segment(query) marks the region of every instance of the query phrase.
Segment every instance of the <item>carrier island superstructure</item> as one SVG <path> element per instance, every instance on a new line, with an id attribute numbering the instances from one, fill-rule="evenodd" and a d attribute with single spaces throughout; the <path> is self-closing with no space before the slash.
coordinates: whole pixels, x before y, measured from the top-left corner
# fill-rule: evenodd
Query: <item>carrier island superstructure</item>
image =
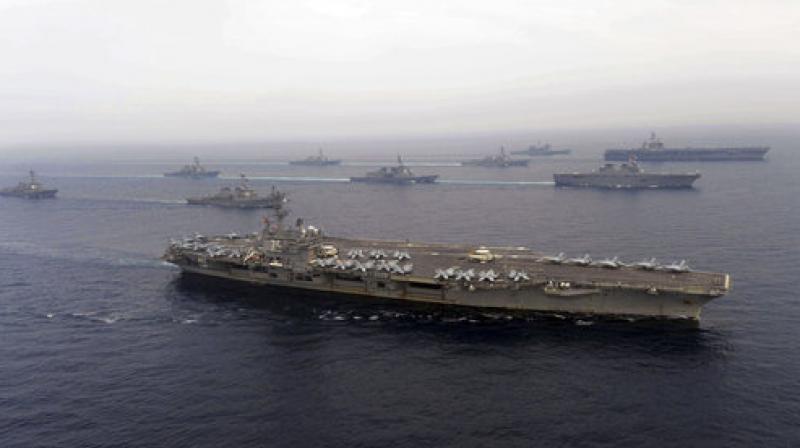
<path id="1" fill-rule="evenodd" d="M 593 261 L 587 256 L 569 259 L 562 255 L 549 257 L 522 247 L 489 247 L 467 244 L 444 244 L 332 237 L 312 226 L 306 226 L 299 218 L 294 226 L 283 226 L 284 209 L 279 209 L 277 223 L 266 222 L 263 231 L 244 236 L 233 234 L 210 237 L 196 235 L 171 241 L 163 259 L 180 267 L 184 273 L 274 287 L 356 296 L 375 301 L 391 300 L 460 307 L 619 316 L 643 316 L 657 318 L 699 319 L 702 305 L 731 291 L 731 277 L 727 274 L 690 271 L 684 262 L 658 266 L 653 260 L 626 265 L 615 258 Z"/>

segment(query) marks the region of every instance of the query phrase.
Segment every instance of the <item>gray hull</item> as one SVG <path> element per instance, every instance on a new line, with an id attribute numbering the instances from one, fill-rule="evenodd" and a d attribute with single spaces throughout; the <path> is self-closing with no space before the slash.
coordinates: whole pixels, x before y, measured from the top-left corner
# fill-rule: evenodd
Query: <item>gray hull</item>
<path id="1" fill-rule="evenodd" d="M 290 161 L 289 163 L 290 165 L 309 166 L 326 166 L 341 165 L 341 160 L 314 161 L 297 160 L 299 161 Z"/>
<path id="2" fill-rule="evenodd" d="M 769 147 L 741 147 L 737 148 L 674 148 L 652 149 L 609 149 L 605 151 L 605 161 L 628 161 L 631 157 L 635 157 L 637 161 L 654 162 L 683 161 L 757 161 L 764 160 L 765 154 L 769 151 Z"/>
<path id="3" fill-rule="evenodd" d="M 217 178 L 221 171 L 205 171 L 207 172 L 189 174 L 181 172 L 169 172 L 164 174 L 165 177 L 178 177 L 195 179 L 210 178 Z"/>
<path id="4" fill-rule="evenodd" d="M 512 156 L 513 155 L 540 156 L 566 155 L 570 154 L 572 150 L 566 149 L 563 150 L 525 150 L 511 151 Z"/>
<path id="5" fill-rule="evenodd" d="M 386 277 L 373 273 L 367 279 L 356 281 L 338 278 L 333 274 L 299 279 L 290 272 L 277 270 L 268 273 L 244 269 L 230 269 L 222 270 L 184 265 L 180 268 L 187 273 L 238 281 L 251 284 L 313 291 L 361 297 L 365 300 L 388 299 L 411 302 L 487 309 L 615 316 L 635 316 L 657 318 L 700 320 L 702 306 L 714 298 L 671 292 L 650 293 L 621 289 L 588 289 L 567 294 L 556 291 L 549 292 L 544 286 L 514 289 L 493 289 L 490 285 L 477 290 L 457 285 L 447 288 L 420 287 L 410 282 L 387 282 Z"/>
<path id="6" fill-rule="evenodd" d="M 7 197 L 13 197 L 25 199 L 54 199 L 58 190 L 56 189 L 46 189 L 48 190 L 28 191 L 21 192 L 15 191 L 0 191 L 0 196 Z"/>
<path id="7" fill-rule="evenodd" d="M 465 161 L 460 164 L 463 166 L 471 166 L 494 167 L 502 168 L 513 167 L 527 167 L 529 164 L 529 160 L 512 160 L 500 163 L 488 162 L 481 160 L 472 160 L 470 161 Z"/>
<path id="8" fill-rule="evenodd" d="M 368 176 L 364 177 L 350 177 L 351 182 L 364 183 L 390 184 L 401 185 L 405 185 L 419 183 L 434 183 L 438 177 L 438 175 L 433 175 L 429 176 L 401 177 L 372 177 Z"/>
<path id="9" fill-rule="evenodd" d="M 623 174 L 615 175 L 606 175 L 594 173 L 573 173 L 571 174 L 554 174 L 554 179 L 556 186 L 625 189 L 673 189 L 692 188 L 694 181 L 699 178 L 701 174 L 650 174 L 628 175 Z"/>
<path id="10" fill-rule="evenodd" d="M 204 198 L 190 198 L 186 201 L 191 205 L 201 205 L 231 208 L 247 209 L 262 208 L 275 208 L 276 206 L 275 202 L 268 199 L 249 201 L 237 201 L 219 200 Z"/>

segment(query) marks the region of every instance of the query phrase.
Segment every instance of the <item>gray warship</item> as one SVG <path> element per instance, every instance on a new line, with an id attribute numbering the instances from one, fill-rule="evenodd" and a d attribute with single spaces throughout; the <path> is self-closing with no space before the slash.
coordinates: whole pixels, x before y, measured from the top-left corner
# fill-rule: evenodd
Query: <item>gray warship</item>
<path id="1" fill-rule="evenodd" d="M 505 148 L 501 146 L 498 155 L 490 155 L 480 159 L 468 160 L 460 163 L 464 166 L 500 167 L 502 168 L 518 166 L 528 166 L 529 160 L 525 159 L 513 159 L 505 152 Z"/>
<path id="2" fill-rule="evenodd" d="M 394 167 L 381 167 L 378 171 L 368 172 L 365 176 L 349 178 L 351 182 L 370 183 L 397 184 L 404 185 L 422 183 L 434 183 L 439 175 L 430 175 L 418 176 L 413 173 L 410 168 L 404 165 L 402 159 L 399 154 L 397 158 L 398 165 Z"/>
<path id="3" fill-rule="evenodd" d="M 58 191 L 57 189 L 45 188 L 37 179 L 33 170 L 29 171 L 29 172 L 29 179 L 26 181 L 19 182 L 17 186 L 6 188 L 0 190 L 0 196 L 21 198 L 28 199 L 54 199 Z"/>
<path id="4" fill-rule="evenodd" d="M 639 161 L 656 162 L 685 161 L 762 161 L 769 150 L 769 146 L 739 147 L 697 148 L 690 147 L 682 148 L 667 148 L 659 138 L 653 132 L 648 140 L 644 141 L 640 148 L 624 149 L 606 149 L 604 156 L 607 161 L 623 161 L 628 160 L 630 156 L 635 156 Z"/>
<path id="5" fill-rule="evenodd" d="M 692 188 L 694 181 L 700 177 L 700 173 L 686 173 L 678 174 L 645 172 L 639 166 L 634 157 L 631 157 L 628 162 L 619 165 L 608 163 L 596 170 L 588 173 L 566 173 L 554 174 L 555 186 L 586 187 L 621 189 L 669 189 Z"/>
<path id="6" fill-rule="evenodd" d="M 194 156 L 193 164 L 184 166 L 184 167 L 177 171 L 164 173 L 164 176 L 169 177 L 181 177 L 197 179 L 202 178 L 212 178 L 217 177 L 220 173 L 220 171 L 210 170 L 206 170 L 206 168 L 200 165 L 199 158 Z"/>
<path id="7" fill-rule="evenodd" d="M 263 231 L 245 236 L 234 234 L 208 237 L 198 234 L 170 241 L 163 259 L 178 266 L 185 275 L 195 275 L 268 287 L 360 297 L 377 304 L 384 300 L 430 304 L 441 306 L 618 316 L 642 316 L 655 318 L 700 319 L 702 305 L 731 291 L 731 280 L 728 274 L 691 271 L 684 261 L 660 266 L 653 260 L 629 264 L 622 263 L 616 257 L 595 262 L 588 256 L 572 258 L 546 256 L 522 247 L 488 247 L 463 244 L 445 244 L 347 238 L 328 236 L 317 227 L 305 225 L 300 218 L 291 228 L 282 224 L 288 212 L 281 207 L 275 224 L 265 217 Z"/>
<path id="8" fill-rule="evenodd" d="M 324 155 L 322 150 L 320 147 L 318 155 L 314 156 L 310 156 L 305 159 L 299 160 L 293 160 L 288 163 L 292 165 L 313 166 L 324 166 L 339 165 L 342 161 L 338 159 L 330 159 Z"/>
<path id="9" fill-rule="evenodd" d="M 530 145 L 527 149 L 523 150 L 512 151 L 511 154 L 517 155 L 536 156 L 544 156 L 563 155 L 567 155 L 571 153 L 571 149 L 566 149 L 554 150 L 548 142 L 543 145 Z"/>
<path id="10" fill-rule="evenodd" d="M 214 195 L 196 198 L 188 198 L 187 203 L 193 205 L 207 205 L 232 208 L 274 208 L 279 207 L 286 202 L 286 195 L 273 186 L 268 196 L 262 197 L 253 189 L 249 185 L 246 176 L 242 173 L 240 185 L 233 188 L 227 187 L 221 188 L 219 192 Z"/>

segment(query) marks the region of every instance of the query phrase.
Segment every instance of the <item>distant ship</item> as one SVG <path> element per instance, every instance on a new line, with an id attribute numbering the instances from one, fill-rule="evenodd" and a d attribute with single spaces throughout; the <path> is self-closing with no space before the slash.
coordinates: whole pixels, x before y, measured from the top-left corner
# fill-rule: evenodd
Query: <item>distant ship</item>
<path id="1" fill-rule="evenodd" d="M 15 197 L 27 199 L 54 199 L 58 190 L 56 189 L 44 188 L 40 182 L 36 179 L 34 171 L 30 170 L 29 173 L 29 180 L 27 181 L 19 182 L 17 186 L 0 190 L 0 196 L 11 197 Z"/>
<path id="2" fill-rule="evenodd" d="M 420 183 L 434 183 L 439 175 L 416 176 L 408 167 L 404 165 L 400 155 L 397 156 L 398 166 L 392 167 L 383 167 L 376 171 L 368 172 L 364 177 L 350 177 L 351 182 L 375 183 L 402 184 L 402 185 Z"/>
<path id="3" fill-rule="evenodd" d="M 324 155 L 322 149 L 319 149 L 318 155 L 314 156 L 310 156 L 305 159 L 299 160 L 293 160 L 288 163 L 292 165 L 315 166 L 322 166 L 339 165 L 342 161 L 338 159 L 330 159 Z"/>
<path id="4" fill-rule="evenodd" d="M 525 150 L 512 151 L 511 154 L 517 155 L 538 156 L 567 155 L 571 153 L 571 149 L 566 149 L 556 150 L 552 149 L 550 144 L 548 143 L 542 145 L 531 145 Z"/>
<path id="5" fill-rule="evenodd" d="M 699 173 L 672 174 L 666 173 L 653 173 L 643 172 L 632 156 L 628 163 L 618 165 L 612 164 L 606 164 L 597 170 L 587 173 L 572 173 L 554 174 L 554 179 L 556 186 L 588 187 L 602 188 L 635 189 L 665 189 L 692 188 L 693 182 L 700 177 Z"/>
<path id="6" fill-rule="evenodd" d="M 278 190 L 273 186 L 269 195 L 265 197 L 259 196 L 257 192 L 249 187 L 247 179 L 243 173 L 241 176 L 241 184 L 233 189 L 229 187 L 224 187 L 217 193 L 213 195 L 197 198 L 188 198 L 187 203 L 194 205 L 207 205 L 232 208 L 277 208 L 286 201 L 286 195 Z"/>
<path id="7" fill-rule="evenodd" d="M 164 173 L 164 176 L 173 177 L 202 178 L 212 178 L 217 177 L 220 173 L 220 171 L 215 171 L 207 170 L 202 166 L 200 164 L 198 157 L 194 157 L 193 164 L 184 166 L 183 168 L 177 171 Z"/>
<path id="8" fill-rule="evenodd" d="M 626 161 L 632 154 L 640 161 L 753 161 L 764 160 L 765 154 L 771 149 L 767 146 L 747 147 L 690 148 L 666 148 L 653 131 L 649 140 L 644 141 L 640 148 L 626 149 L 606 149 L 605 154 L 605 160 L 612 161 Z"/>
<path id="9" fill-rule="evenodd" d="M 500 167 L 502 168 L 516 166 L 528 166 L 529 160 L 525 159 L 513 159 L 505 152 L 505 148 L 501 146 L 499 154 L 487 156 L 481 159 L 475 159 L 462 162 L 460 163 L 464 166 L 473 166 L 496 167 Z"/>

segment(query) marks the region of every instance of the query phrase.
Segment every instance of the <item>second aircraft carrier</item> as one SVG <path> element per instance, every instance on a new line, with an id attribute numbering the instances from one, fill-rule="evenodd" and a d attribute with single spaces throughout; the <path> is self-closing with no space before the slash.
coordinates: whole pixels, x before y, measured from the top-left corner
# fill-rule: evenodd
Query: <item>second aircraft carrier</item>
<path id="1" fill-rule="evenodd" d="M 607 161 L 626 161 L 632 156 L 641 161 L 658 162 L 685 161 L 762 161 L 770 148 L 766 146 L 742 147 L 719 147 L 695 148 L 691 147 L 681 148 L 668 148 L 652 133 L 650 139 L 644 142 L 640 148 L 622 149 L 607 149 L 604 156 Z"/>

